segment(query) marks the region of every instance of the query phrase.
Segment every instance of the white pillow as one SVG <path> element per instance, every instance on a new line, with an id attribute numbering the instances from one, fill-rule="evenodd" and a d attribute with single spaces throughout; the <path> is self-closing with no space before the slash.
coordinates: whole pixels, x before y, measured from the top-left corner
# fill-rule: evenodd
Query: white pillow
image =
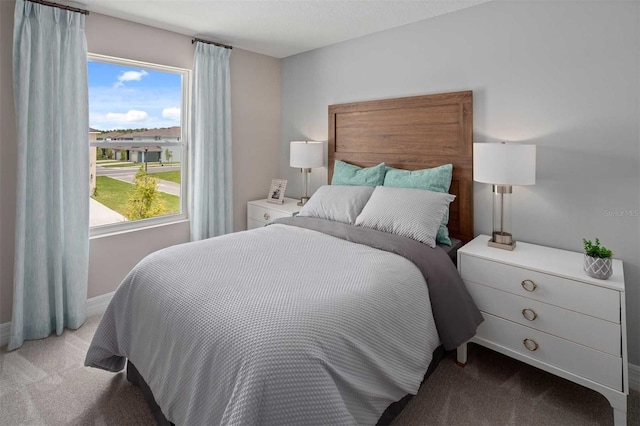
<path id="1" fill-rule="evenodd" d="M 326 185 L 319 188 L 300 211 L 298 216 L 304 216 L 320 218 L 344 223 L 353 224 L 374 191 L 374 187 L 368 186 L 356 186 Z"/>
<path id="2" fill-rule="evenodd" d="M 356 220 L 355 225 L 370 228 L 407 237 L 421 242 L 431 247 L 435 247 L 436 243 L 435 239 L 441 222 L 455 196 L 450 194 L 420 189 L 377 186 L 366 205 Z"/>

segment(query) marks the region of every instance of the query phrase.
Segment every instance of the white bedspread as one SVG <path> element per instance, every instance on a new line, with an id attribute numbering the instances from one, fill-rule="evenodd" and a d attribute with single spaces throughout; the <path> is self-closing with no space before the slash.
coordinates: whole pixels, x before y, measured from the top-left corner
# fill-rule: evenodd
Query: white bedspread
<path id="1" fill-rule="evenodd" d="M 424 278 L 416 266 L 401 256 L 294 226 L 275 225 L 168 248 L 152 254 L 139 263 L 118 288 L 94 337 L 85 364 L 119 372 L 124 366 L 124 356 L 132 361 L 148 383 L 165 416 L 174 423 L 190 425 L 240 424 L 244 425 L 375 424 L 388 405 L 409 393 L 415 395 L 439 342 Z"/>

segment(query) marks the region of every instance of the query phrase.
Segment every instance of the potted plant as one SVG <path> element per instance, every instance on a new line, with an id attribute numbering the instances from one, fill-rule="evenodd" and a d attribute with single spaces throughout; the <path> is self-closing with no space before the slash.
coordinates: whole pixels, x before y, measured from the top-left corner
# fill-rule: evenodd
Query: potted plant
<path id="1" fill-rule="evenodd" d="M 584 248 L 584 270 L 588 276 L 598 279 L 608 279 L 613 274 L 612 263 L 612 257 L 613 253 L 608 249 L 600 245 L 600 241 L 597 237 L 595 240 L 595 245 L 592 241 L 583 238 Z"/>

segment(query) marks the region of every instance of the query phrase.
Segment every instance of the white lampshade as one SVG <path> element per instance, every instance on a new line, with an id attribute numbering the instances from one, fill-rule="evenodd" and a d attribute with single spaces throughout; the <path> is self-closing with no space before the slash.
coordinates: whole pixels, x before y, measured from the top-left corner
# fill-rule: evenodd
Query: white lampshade
<path id="1" fill-rule="evenodd" d="M 513 143 L 473 143 L 473 169 L 474 181 L 498 185 L 534 185 L 536 173 L 536 145 Z"/>
<path id="2" fill-rule="evenodd" d="M 290 144 L 290 167 L 307 169 L 305 168 L 314 168 L 323 166 L 323 142 L 297 141 L 292 141 Z"/>

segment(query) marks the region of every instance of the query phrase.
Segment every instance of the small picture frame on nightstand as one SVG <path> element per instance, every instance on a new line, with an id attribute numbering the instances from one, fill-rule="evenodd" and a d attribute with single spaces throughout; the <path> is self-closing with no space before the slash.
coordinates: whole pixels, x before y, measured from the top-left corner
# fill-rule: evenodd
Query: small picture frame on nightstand
<path id="1" fill-rule="evenodd" d="M 283 204 L 284 202 L 285 192 L 287 184 L 287 179 L 272 179 L 271 184 L 267 198 L 267 202 L 277 204 Z"/>

